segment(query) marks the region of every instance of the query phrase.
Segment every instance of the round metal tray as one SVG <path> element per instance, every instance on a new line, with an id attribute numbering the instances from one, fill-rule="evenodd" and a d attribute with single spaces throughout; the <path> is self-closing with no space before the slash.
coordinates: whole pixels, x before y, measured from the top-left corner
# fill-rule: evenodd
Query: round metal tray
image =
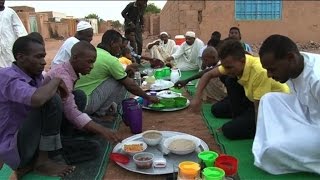
<path id="1" fill-rule="evenodd" d="M 151 108 L 146 106 L 142 106 L 143 109 L 155 111 L 164 112 L 170 112 L 175 111 L 182 110 L 186 108 L 190 105 L 190 100 L 187 100 L 187 102 L 185 106 L 177 108 L 169 108 L 159 109 Z"/>
<path id="2" fill-rule="evenodd" d="M 201 143 L 199 147 L 197 147 L 195 151 L 189 154 L 185 155 L 177 155 L 170 153 L 168 155 L 164 155 L 161 151 L 163 141 L 167 138 L 171 137 L 175 135 L 182 135 L 187 133 L 176 132 L 170 131 L 162 131 L 163 138 L 160 144 L 156 146 L 148 146 L 148 147 L 145 151 L 145 152 L 149 152 L 154 154 L 154 158 L 162 158 L 162 157 L 166 159 L 167 163 L 165 168 L 157 168 L 153 167 L 149 169 L 138 169 L 135 164 L 132 157 L 128 155 L 130 160 L 131 161 L 127 164 L 116 163 L 123 168 L 133 172 L 144 174 L 153 175 L 157 175 L 168 174 L 173 173 L 178 171 L 178 164 L 183 161 L 192 161 L 197 162 L 199 161 L 197 155 L 198 153 L 203 151 L 205 150 L 209 150 L 208 146 L 204 141 L 200 139 Z M 124 142 L 131 141 L 143 141 L 142 136 L 142 134 L 137 134 L 126 139 L 122 141 Z M 122 143 L 119 143 L 114 147 L 113 152 L 116 153 L 121 153 L 125 154 L 126 153 L 122 151 Z"/>

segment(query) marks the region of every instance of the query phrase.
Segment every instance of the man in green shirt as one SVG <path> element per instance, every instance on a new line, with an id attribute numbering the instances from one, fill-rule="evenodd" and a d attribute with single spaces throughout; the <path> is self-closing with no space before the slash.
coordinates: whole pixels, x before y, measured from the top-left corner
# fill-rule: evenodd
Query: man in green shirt
<path id="1" fill-rule="evenodd" d="M 148 96 L 135 82 L 135 81 L 127 76 L 127 74 L 121 64 L 115 56 L 120 52 L 120 48 L 122 43 L 122 37 L 120 33 L 114 30 L 109 30 L 104 33 L 101 43 L 97 46 L 97 56 L 96 61 L 93 68 L 90 73 L 90 74 L 80 77 L 76 84 L 76 88 L 84 91 L 88 98 L 87 105 L 85 110 L 86 114 L 95 115 L 99 117 L 107 115 L 110 108 L 113 104 L 120 104 L 123 99 L 124 99 L 127 92 L 128 91 L 133 94 L 144 98 L 153 103 L 159 102 L 158 98 L 152 96 Z"/>

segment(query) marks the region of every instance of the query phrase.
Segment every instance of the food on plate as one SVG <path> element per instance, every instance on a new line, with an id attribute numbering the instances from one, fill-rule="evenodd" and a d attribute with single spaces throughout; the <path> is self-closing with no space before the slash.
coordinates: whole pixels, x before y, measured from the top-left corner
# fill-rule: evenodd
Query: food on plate
<path id="1" fill-rule="evenodd" d="M 181 151 L 186 150 L 193 149 L 197 146 L 195 144 L 192 140 L 184 139 L 178 139 L 174 140 L 169 144 L 168 149 L 170 150 Z"/>
<path id="2" fill-rule="evenodd" d="M 129 145 L 124 145 L 124 151 L 129 152 L 136 152 L 143 151 L 143 144 L 127 144 Z"/>
<path id="3" fill-rule="evenodd" d="M 150 108 L 157 109 L 161 109 L 165 107 L 163 104 L 159 103 L 155 104 L 153 104 L 149 105 Z"/>
<path id="4" fill-rule="evenodd" d="M 154 155 L 151 153 L 146 152 L 142 153 L 139 153 L 133 156 L 133 159 L 137 167 L 137 168 L 142 169 L 148 169 L 152 167 L 153 163 Z"/>

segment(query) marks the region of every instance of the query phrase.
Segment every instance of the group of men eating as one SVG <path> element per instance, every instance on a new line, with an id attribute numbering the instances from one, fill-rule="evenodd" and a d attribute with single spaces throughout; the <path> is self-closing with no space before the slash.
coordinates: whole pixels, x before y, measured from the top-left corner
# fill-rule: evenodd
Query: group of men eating
<path id="1" fill-rule="evenodd" d="M 122 101 L 128 92 L 154 103 L 159 103 L 159 98 L 149 95 L 138 86 L 132 78 L 132 74 L 137 71 L 142 59 L 149 61 L 154 66 L 161 67 L 166 66 L 178 68 L 182 71 L 199 70 L 197 74 L 187 79 L 181 80 L 174 85 L 178 88 L 182 88 L 190 81 L 200 78 L 196 93 L 191 102 L 190 108 L 197 113 L 203 100 L 208 98 L 212 100 L 212 115 L 221 118 L 231 118 L 220 129 L 226 138 L 233 140 L 246 139 L 254 139 L 252 150 L 256 166 L 272 174 L 280 174 L 304 171 L 320 174 L 320 132 L 320 111 L 320 55 L 299 51 L 296 44 L 288 37 L 275 34 L 265 39 L 260 48 L 258 56 L 254 56 L 252 50 L 248 44 L 242 41 L 239 27 L 230 28 L 228 37 L 221 41 L 221 33 L 214 31 L 206 46 L 192 31 L 185 32 L 185 42 L 178 46 L 167 32 L 161 32 L 158 39 L 146 45 L 146 50 L 150 52 L 150 57 L 141 55 L 142 42 L 137 38 L 136 30 L 130 21 L 130 8 L 144 7 L 146 1 L 140 0 L 138 4 L 129 4 L 122 13 L 126 18 L 126 25 L 132 27 L 126 29 L 124 36 L 115 30 L 107 30 L 103 35 L 100 43 L 95 47 L 90 43 L 93 36 L 92 26 L 87 21 L 80 21 L 77 25 L 77 33 L 65 41 L 52 61 L 50 70 L 44 73 L 46 51 L 45 43 L 40 34 L 35 33 L 18 35 L 12 46 L 11 56 L 2 56 L 0 64 L 7 65 L 0 68 L 0 121 L 0 165 L 6 164 L 13 169 L 12 179 L 18 179 L 31 170 L 49 176 L 65 176 L 73 172 L 75 168 L 71 163 L 63 163 L 52 160 L 50 153 L 60 149 L 74 137 L 98 135 L 111 142 L 121 142 L 121 137 L 111 129 L 105 116 L 116 116 Z M 89 146 L 98 146 L 92 142 L 83 140 Z M 85 151 L 93 150 L 89 148 Z"/>

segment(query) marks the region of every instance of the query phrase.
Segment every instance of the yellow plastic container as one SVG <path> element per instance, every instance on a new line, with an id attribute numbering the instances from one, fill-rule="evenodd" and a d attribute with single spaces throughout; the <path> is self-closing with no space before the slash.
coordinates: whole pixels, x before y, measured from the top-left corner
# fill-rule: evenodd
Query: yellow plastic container
<path id="1" fill-rule="evenodd" d="M 200 177 L 200 165 L 197 163 L 190 161 L 183 161 L 185 162 L 181 162 L 179 165 L 178 179 L 182 179 L 180 180 L 187 179 L 196 179 Z"/>

